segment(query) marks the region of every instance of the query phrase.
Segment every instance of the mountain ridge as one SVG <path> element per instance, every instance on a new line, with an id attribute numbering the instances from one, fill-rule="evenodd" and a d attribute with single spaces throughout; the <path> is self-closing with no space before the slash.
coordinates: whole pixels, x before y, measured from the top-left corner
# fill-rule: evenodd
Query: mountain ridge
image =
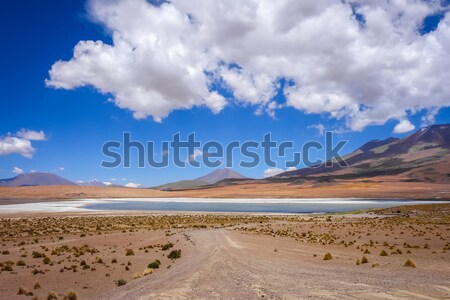
<path id="1" fill-rule="evenodd" d="M 57 175 L 52 173 L 40 172 L 31 172 L 33 173 L 20 174 L 12 178 L 0 179 L 0 186 L 38 186 L 59 185 L 63 185 L 76 186 L 77 184 L 69 180 Z"/>

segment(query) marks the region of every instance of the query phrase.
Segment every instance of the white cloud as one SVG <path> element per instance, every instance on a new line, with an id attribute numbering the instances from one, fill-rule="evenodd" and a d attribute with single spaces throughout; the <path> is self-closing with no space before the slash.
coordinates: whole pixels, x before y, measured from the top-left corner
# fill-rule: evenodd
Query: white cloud
<path id="1" fill-rule="evenodd" d="M 421 127 L 426 127 L 431 125 L 435 123 L 435 117 L 438 113 L 439 112 L 439 108 L 432 108 L 428 110 L 426 114 L 421 117 Z"/>
<path id="2" fill-rule="evenodd" d="M 266 177 L 271 177 L 279 174 L 285 171 L 285 170 L 278 168 L 269 168 L 265 170 L 264 169 L 264 173 L 263 176 Z"/>
<path id="3" fill-rule="evenodd" d="M 63 167 L 59 167 L 58 170 L 60 171 L 64 171 L 66 169 Z"/>
<path id="4" fill-rule="evenodd" d="M 132 111 L 136 120 L 151 116 L 159 122 L 174 110 L 206 105 L 215 113 L 220 112 L 227 103 L 226 99 L 213 90 L 215 86 L 226 87 L 232 92 L 237 103 L 256 106 L 257 113 L 267 112 L 273 117 L 275 109 L 290 106 L 307 113 L 319 114 L 343 121 L 353 130 L 361 130 L 371 124 L 383 124 L 389 119 L 405 120 L 412 111 L 427 110 L 449 106 L 450 88 L 448 81 L 450 75 L 450 14 L 446 14 L 435 31 L 422 35 L 417 32 L 425 17 L 435 13 L 441 9 L 439 0 L 421 1 L 378 1 L 356 0 L 351 2 L 327 0 L 309 1 L 283 0 L 278 1 L 264 0 L 234 1 L 174 0 L 156 7 L 144 0 L 90 0 L 87 8 L 92 19 L 101 24 L 111 33 L 113 42 L 110 46 L 101 41 L 81 41 L 75 46 L 73 57 L 68 61 L 58 61 L 51 68 L 47 85 L 55 88 L 72 89 L 82 86 L 93 86 L 101 93 L 113 95 L 113 101 L 118 107 Z M 278 91 L 280 77 L 289 80 L 283 91 L 287 102 L 269 106 Z M 354 9 L 365 18 L 364 25 L 355 18 Z"/>
<path id="5" fill-rule="evenodd" d="M 107 181 L 101 183 L 106 184 L 104 185 L 109 186 L 113 184 L 110 182 L 105 182 Z"/>
<path id="6" fill-rule="evenodd" d="M 290 167 L 286 169 L 285 170 L 280 168 L 266 168 L 268 169 L 264 170 L 263 177 L 265 178 L 275 176 L 280 174 L 284 172 L 290 171 L 294 171 L 298 169 L 295 167 Z"/>
<path id="7" fill-rule="evenodd" d="M 12 171 L 14 174 L 18 175 L 23 173 L 24 171 L 23 169 L 16 167 L 14 167 Z"/>
<path id="8" fill-rule="evenodd" d="M 45 133 L 42 131 L 38 132 L 31 130 L 26 129 L 22 129 L 14 136 L 9 133 L 6 137 L 0 137 L 0 155 L 19 154 L 27 158 L 32 158 L 35 150 L 30 141 L 41 141 L 46 140 Z"/>
<path id="9" fill-rule="evenodd" d="M 40 131 L 36 131 L 25 129 L 21 129 L 20 131 L 16 133 L 16 136 L 29 140 L 36 141 L 44 141 L 47 139 L 45 134 L 42 130 Z"/>
<path id="10" fill-rule="evenodd" d="M 198 158 L 196 157 L 199 157 L 203 155 L 203 152 L 199 149 L 194 149 L 194 153 L 190 154 L 189 159 L 189 161 L 194 161 Z"/>
<path id="11" fill-rule="evenodd" d="M 33 148 L 30 141 L 26 139 L 15 137 L 9 136 L 4 137 L 6 138 L 0 138 L 0 155 L 7 155 L 16 153 L 21 155 L 27 158 L 32 158 L 33 155 L 35 151 L 35 148 Z"/>
<path id="12" fill-rule="evenodd" d="M 137 188 L 141 185 L 140 184 L 129 182 L 131 183 L 128 183 L 124 186 L 126 187 L 133 188 Z"/>
<path id="13" fill-rule="evenodd" d="M 415 127 L 409 120 L 403 119 L 405 120 L 401 120 L 394 128 L 393 132 L 398 134 L 405 133 L 411 131 L 415 129 Z"/>
<path id="14" fill-rule="evenodd" d="M 325 128 L 323 124 L 319 123 L 320 124 L 314 124 L 307 127 L 309 128 L 313 128 L 318 130 L 319 135 L 323 135 L 325 131 Z"/>

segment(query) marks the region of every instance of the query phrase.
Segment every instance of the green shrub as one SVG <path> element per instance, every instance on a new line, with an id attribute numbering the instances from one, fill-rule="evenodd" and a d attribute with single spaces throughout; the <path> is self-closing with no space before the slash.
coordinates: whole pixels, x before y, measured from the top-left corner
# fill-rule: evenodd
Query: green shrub
<path id="1" fill-rule="evenodd" d="M 147 267 L 151 269 L 158 269 L 161 263 L 159 260 L 156 260 L 154 261 L 149 264 L 148 265 Z"/>
<path id="2" fill-rule="evenodd" d="M 181 257 L 181 250 L 172 250 L 167 257 L 170 259 L 177 259 Z"/>
<path id="3" fill-rule="evenodd" d="M 164 251 L 168 250 L 174 246 L 174 244 L 172 243 L 169 243 L 162 245 L 161 249 Z"/>

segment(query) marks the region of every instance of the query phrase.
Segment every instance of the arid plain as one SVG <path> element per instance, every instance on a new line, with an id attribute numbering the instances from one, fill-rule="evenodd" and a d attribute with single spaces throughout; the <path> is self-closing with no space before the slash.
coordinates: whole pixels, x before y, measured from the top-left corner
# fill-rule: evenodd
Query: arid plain
<path id="1" fill-rule="evenodd" d="M 309 299 L 445 299 L 450 297 L 450 204 L 407 206 L 361 213 L 326 215 L 280 215 L 204 213 L 144 213 L 72 214 L 37 214 L 25 218 L 18 216 L 4 216 L 0 221 L 1 250 L 0 299 Z"/>

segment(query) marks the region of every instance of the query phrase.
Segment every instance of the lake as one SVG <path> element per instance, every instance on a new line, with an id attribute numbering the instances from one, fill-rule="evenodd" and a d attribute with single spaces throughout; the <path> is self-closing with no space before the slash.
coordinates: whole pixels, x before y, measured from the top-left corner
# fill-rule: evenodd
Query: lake
<path id="1" fill-rule="evenodd" d="M 422 200 L 382 199 L 354 199 L 344 198 L 302 199 L 225 199 L 203 198 L 141 198 L 127 199 L 88 199 L 57 201 L 4 205 L 0 205 L 0 214 L 30 212 L 72 212 L 115 211 L 145 211 L 194 212 L 217 212 L 248 213 L 288 213 L 292 214 L 309 213 L 331 213 L 382 208 L 405 205 L 441 203 L 449 203 L 448 201 Z"/>
<path id="2" fill-rule="evenodd" d="M 84 208 L 92 210 L 111 210 L 144 211 L 178 211 L 201 212 L 231 212 L 256 213 L 330 213 L 379 208 L 385 208 L 402 205 L 442 203 L 448 203 L 445 201 L 425 201 L 409 200 L 387 199 L 205 199 L 181 199 L 165 199 L 162 201 L 155 200 L 151 201 L 136 201 L 131 199 L 126 201 L 117 200 L 113 201 L 104 201 L 85 205 Z"/>

